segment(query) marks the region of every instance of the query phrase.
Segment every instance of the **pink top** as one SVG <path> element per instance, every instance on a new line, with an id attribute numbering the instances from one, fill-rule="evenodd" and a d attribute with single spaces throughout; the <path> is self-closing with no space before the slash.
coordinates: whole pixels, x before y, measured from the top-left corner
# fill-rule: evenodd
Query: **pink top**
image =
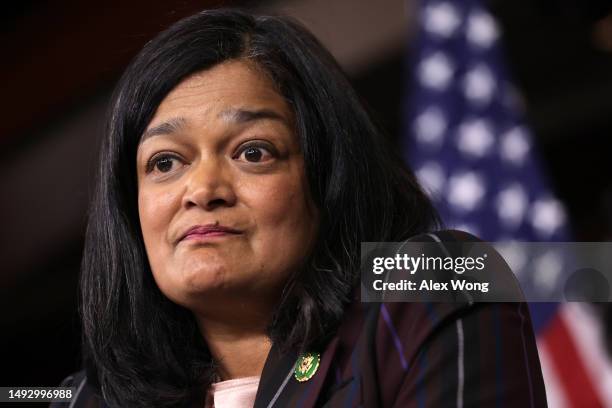
<path id="1" fill-rule="evenodd" d="M 205 405 L 205 408 L 252 408 L 254 404 L 260 378 L 261 377 L 255 376 L 223 381 L 212 384 L 208 392 Z"/>

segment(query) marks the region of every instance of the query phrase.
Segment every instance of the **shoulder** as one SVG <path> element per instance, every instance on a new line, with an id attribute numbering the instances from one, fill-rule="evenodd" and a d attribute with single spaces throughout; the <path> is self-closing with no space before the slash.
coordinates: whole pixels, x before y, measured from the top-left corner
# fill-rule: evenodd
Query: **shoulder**
<path id="1" fill-rule="evenodd" d="M 61 408 L 65 407 L 76 408 L 84 407 L 91 408 L 106 408 L 108 407 L 95 388 L 89 383 L 85 370 L 81 370 L 66 377 L 60 384 L 61 387 L 74 387 L 74 393 L 70 403 L 51 403 L 50 408 Z"/>
<path id="2" fill-rule="evenodd" d="M 439 406 L 454 403 L 460 390 L 465 404 L 494 404 L 498 401 L 523 403 L 544 400 L 543 384 L 535 340 L 528 309 L 519 292 L 512 302 L 481 302 L 471 297 L 456 297 L 453 301 L 371 302 L 352 307 L 346 316 L 348 321 L 361 321 L 361 341 L 353 343 L 363 363 L 368 365 L 368 373 L 362 370 L 361 379 L 367 401 L 389 405 L 418 400 L 426 401 L 426 405 Z M 441 231 L 412 237 L 408 242 L 436 242 L 438 250 L 451 256 L 459 256 L 473 243 L 478 250 L 487 250 L 492 261 L 491 268 L 496 278 L 515 284 L 514 274 L 493 247 L 470 234 L 459 231 Z"/>
<path id="3" fill-rule="evenodd" d="M 377 382 L 382 400 L 386 403 L 397 403 L 397 396 L 401 396 L 401 401 L 427 400 L 427 406 L 443 406 L 451 403 L 461 389 L 464 399 L 464 405 L 476 404 L 486 406 L 515 401 L 517 406 L 522 405 L 529 406 L 529 401 L 544 401 L 544 387 L 537 349 L 528 308 L 525 303 L 476 303 L 472 304 L 426 303 L 380 303 L 372 349 L 376 377 L 369 380 Z"/>
<path id="4" fill-rule="evenodd" d="M 367 286 L 372 283 L 372 270 L 363 263 L 371 263 L 373 255 L 369 253 L 362 257 L 362 274 L 361 291 L 354 294 L 353 302 L 345 314 L 345 323 L 354 321 L 358 324 L 345 324 L 344 326 L 362 329 L 368 326 L 372 329 L 376 328 L 376 338 L 390 334 L 399 335 L 402 328 L 407 328 L 412 343 L 418 343 L 416 339 L 425 338 L 440 327 L 449 324 L 465 315 L 481 309 L 491 310 L 472 296 L 466 295 L 462 292 L 451 297 L 433 297 L 434 301 L 430 301 L 425 297 L 415 296 L 407 298 L 389 296 L 395 301 L 388 301 L 386 296 L 372 297 Z M 514 278 L 513 273 L 503 259 L 491 245 L 466 232 L 455 230 L 444 230 L 416 235 L 403 242 L 383 250 L 384 255 L 406 253 L 410 256 L 460 257 L 473 250 L 476 245 L 479 250 L 486 250 L 492 261 L 492 268 Z M 419 270 L 415 273 L 403 272 L 393 269 L 373 277 L 388 282 L 400 280 L 395 275 L 418 282 L 429 280 L 445 283 L 459 276 L 451 270 L 444 274 L 432 275 L 429 270 Z M 375 248 L 375 256 L 381 255 L 379 249 Z M 409 244 L 417 246 L 406 249 Z M 470 275 L 463 272 L 461 276 Z M 408 291 L 403 290 L 402 296 Z"/>
<path id="5" fill-rule="evenodd" d="M 476 279 L 483 279 L 492 284 L 485 296 L 474 295 L 478 291 L 454 290 L 453 296 L 443 297 L 435 297 L 436 301 L 422 301 L 427 298 L 415 298 L 411 301 L 378 302 L 373 304 L 370 311 L 375 321 L 375 339 L 380 352 L 384 354 L 389 345 L 393 351 L 401 346 L 407 364 L 409 359 L 414 358 L 433 342 L 450 331 L 454 343 L 461 340 L 456 333 L 466 332 L 465 323 L 470 323 L 469 330 L 477 330 L 488 335 L 494 334 L 494 328 L 501 325 L 505 327 L 503 331 L 524 330 L 531 332 L 529 313 L 514 274 L 493 246 L 466 232 L 454 230 L 445 230 L 420 235 L 410 238 L 407 242 L 425 243 L 429 245 L 425 251 L 425 256 L 441 254 L 449 258 L 473 257 L 484 254 L 488 255 L 485 269 L 471 274 L 467 271 L 459 273 L 451 269 L 448 274 L 432 276 L 428 270 L 420 270 L 412 276 L 418 283 L 424 280 L 445 283 L 451 280 Z M 497 296 L 506 295 L 510 292 L 495 292 L 495 285 L 506 287 L 511 286 L 516 289 L 508 299 Z M 454 287 L 448 285 L 449 290 Z"/>

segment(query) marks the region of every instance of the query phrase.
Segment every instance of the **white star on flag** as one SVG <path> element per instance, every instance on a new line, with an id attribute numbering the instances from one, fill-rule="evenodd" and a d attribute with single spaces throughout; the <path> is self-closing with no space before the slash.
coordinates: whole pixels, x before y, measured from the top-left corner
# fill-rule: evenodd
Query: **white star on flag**
<path id="1" fill-rule="evenodd" d="M 528 206 L 528 197 L 523 187 L 517 183 L 513 183 L 513 184 L 500 191 L 498 195 L 496 204 L 497 208 L 497 212 L 502 222 L 510 229 L 516 229 L 522 222 Z"/>
<path id="2" fill-rule="evenodd" d="M 454 34 L 460 24 L 461 20 L 455 7 L 451 4 L 447 2 L 437 3 L 426 8 L 424 12 L 424 16 L 425 26 L 430 32 L 439 36 L 448 38 Z"/>
<path id="3" fill-rule="evenodd" d="M 515 165 L 521 165 L 524 161 L 530 149 L 530 144 L 528 140 L 528 136 L 524 128 L 520 126 L 516 126 L 511 129 L 501 136 L 500 149 L 500 154 L 503 159 Z"/>
<path id="4" fill-rule="evenodd" d="M 427 162 L 416 171 L 416 176 L 426 192 L 432 197 L 439 197 L 443 190 L 446 180 L 443 167 L 435 162 Z"/>
<path id="5" fill-rule="evenodd" d="M 534 202 L 531 209 L 531 222 L 533 226 L 542 236 L 547 237 L 551 236 L 555 231 L 565 223 L 566 217 L 563 207 L 556 199 L 550 198 L 545 199 L 540 199 Z"/>
<path id="6" fill-rule="evenodd" d="M 437 146 L 441 145 L 443 141 L 443 136 L 447 127 L 447 122 L 441 110 L 435 107 L 430 107 L 424 111 L 415 119 L 414 126 L 415 134 L 420 141 L 428 145 Z"/>
<path id="7" fill-rule="evenodd" d="M 478 10 L 471 12 L 468 18 L 467 29 L 467 38 L 470 43 L 478 47 L 485 48 L 490 47 L 493 42 L 498 38 L 499 32 L 497 25 L 491 16 L 482 10 Z"/>
<path id="8" fill-rule="evenodd" d="M 478 157 L 482 157 L 488 153 L 494 143 L 494 138 L 490 124 L 486 120 L 480 119 L 473 119 L 465 122 L 460 125 L 458 131 L 458 135 L 457 146 L 459 151 L 469 156 Z"/>
<path id="9" fill-rule="evenodd" d="M 504 260 L 508 263 L 508 265 L 515 274 L 519 278 L 528 260 L 527 255 L 519 242 L 511 240 L 500 240 L 500 242 L 495 244 L 495 247 L 501 255 Z"/>
<path id="10" fill-rule="evenodd" d="M 453 228 L 458 230 L 467 232 L 476 236 L 480 236 L 480 232 L 478 228 L 473 224 L 463 223 L 464 224 L 459 224 L 454 226 Z"/>
<path id="11" fill-rule="evenodd" d="M 547 292 L 552 291 L 557 283 L 563 267 L 563 262 L 562 258 L 557 252 L 549 251 L 540 256 L 533 261 L 533 280 L 540 290 Z"/>
<path id="12" fill-rule="evenodd" d="M 479 64 L 479 65 L 469 70 L 465 76 L 464 83 L 464 92 L 467 99 L 471 102 L 478 105 L 484 105 L 490 102 L 491 99 L 496 88 L 496 82 L 490 69 L 485 64 Z"/>
<path id="13" fill-rule="evenodd" d="M 454 68 L 450 59 L 443 52 L 436 52 L 423 60 L 419 66 L 419 77 L 423 85 L 439 91 L 446 89 L 454 73 Z"/>
<path id="14" fill-rule="evenodd" d="M 448 202 L 456 209 L 462 211 L 471 211 L 475 209 L 485 195 L 484 179 L 481 176 L 474 172 L 465 172 L 463 173 L 452 175 L 449 181 Z"/>

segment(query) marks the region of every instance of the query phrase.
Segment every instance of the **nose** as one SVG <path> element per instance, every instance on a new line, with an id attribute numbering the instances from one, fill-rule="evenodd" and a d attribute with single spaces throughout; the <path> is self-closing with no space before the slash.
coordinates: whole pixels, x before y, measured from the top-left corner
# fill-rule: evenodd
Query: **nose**
<path id="1" fill-rule="evenodd" d="M 236 196 L 234 188 L 234 184 L 230 169 L 223 165 L 222 160 L 214 158 L 206 158 L 194 163 L 191 168 L 186 183 L 186 188 L 182 200 L 182 206 L 185 208 L 199 207 L 205 210 L 210 211 L 220 207 L 230 207 L 236 204 Z"/>

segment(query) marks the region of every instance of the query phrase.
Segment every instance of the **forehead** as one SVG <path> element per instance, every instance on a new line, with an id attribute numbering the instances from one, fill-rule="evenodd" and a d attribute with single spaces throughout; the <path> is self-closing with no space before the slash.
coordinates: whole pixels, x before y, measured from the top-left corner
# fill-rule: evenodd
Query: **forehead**
<path id="1" fill-rule="evenodd" d="M 252 64 L 244 61 L 233 60 L 219 64 L 209 69 L 192 74 L 177 85 L 162 101 L 158 107 L 149 127 L 153 126 L 169 118 L 178 116 L 187 117 L 194 115 L 203 117 L 225 111 L 239 109 L 271 109 L 291 121 L 292 113 L 284 97 L 279 94 L 269 77 Z"/>

